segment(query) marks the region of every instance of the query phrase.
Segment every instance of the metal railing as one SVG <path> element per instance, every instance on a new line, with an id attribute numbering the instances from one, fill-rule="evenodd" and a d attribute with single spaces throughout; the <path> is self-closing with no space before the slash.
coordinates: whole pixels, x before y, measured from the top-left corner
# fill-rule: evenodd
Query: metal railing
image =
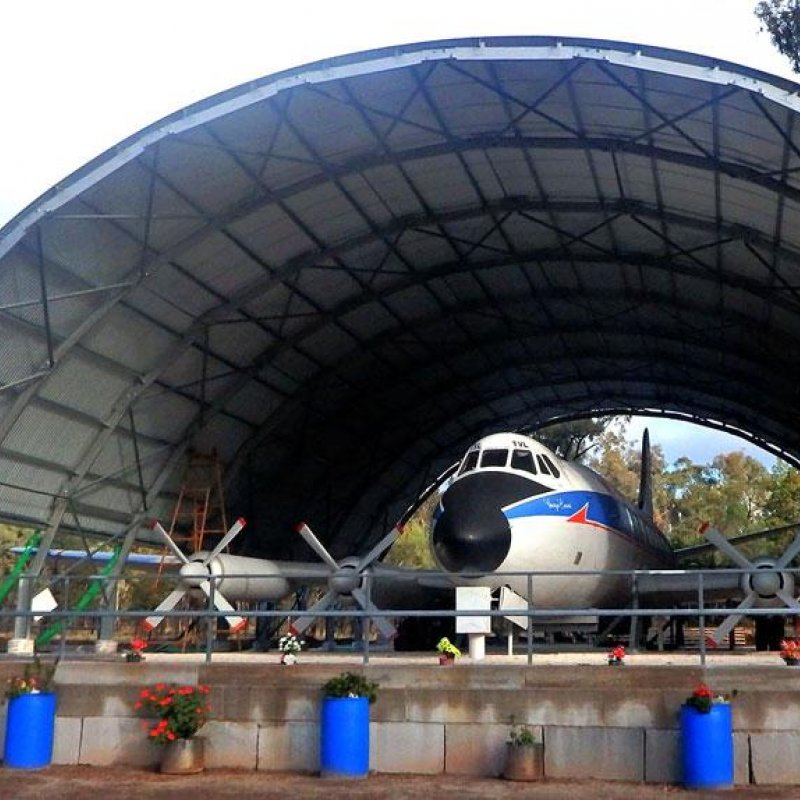
<path id="1" fill-rule="evenodd" d="M 426 582 L 451 581 L 453 585 L 483 585 L 482 578 L 494 588 L 524 579 L 528 607 L 478 609 L 448 608 L 328 608 L 313 612 L 313 618 L 358 620 L 361 628 L 361 650 L 364 663 L 369 661 L 371 648 L 369 620 L 379 617 L 401 620 L 415 618 L 443 619 L 474 616 L 495 619 L 513 617 L 527 619 L 525 635 L 527 662 L 531 664 L 534 651 L 534 633 L 537 621 L 565 619 L 572 617 L 630 618 L 632 640 L 640 619 L 650 617 L 698 619 L 700 664 L 705 665 L 707 652 L 706 635 L 709 620 L 736 614 L 750 617 L 769 616 L 800 617 L 800 608 L 782 605 L 742 609 L 707 601 L 706 585 L 710 575 L 717 586 L 720 576 L 741 576 L 763 572 L 757 569 L 738 569 L 704 570 L 602 570 L 518 572 L 493 573 L 489 576 L 472 573 L 453 573 L 425 571 Z M 45 616 L 48 625 L 64 622 L 56 649 L 62 657 L 66 652 L 70 626 L 112 619 L 115 629 L 121 625 L 134 626 L 154 613 L 154 609 L 114 608 L 70 609 L 70 598 L 76 597 L 76 585 L 102 581 L 106 595 L 125 583 L 155 581 L 179 583 L 179 575 L 142 576 L 118 578 L 67 574 L 54 576 L 46 584 L 40 576 L 23 575 L 19 581 L 28 581 L 40 590 L 47 586 L 53 594 L 61 597 L 61 607 L 48 612 L 7 607 L 0 609 L 0 630 L 7 631 L 18 619 L 35 620 Z M 536 585 L 553 578 L 568 578 L 573 581 L 598 577 L 623 579 L 630 587 L 632 605 L 611 607 L 578 606 L 536 607 Z M 158 612 L 159 617 L 215 621 L 235 613 L 249 622 L 264 619 L 280 621 L 311 616 L 300 608 L 237 608 L 235 612 L 217 609 L 214 603 L 220 582 L 240 578 L 256 579 L 274 577 L 282 573 L 266 572 L 262 574 L 209 576 L 210 591 L 203 607 L 179 608 Z M 697 585 L 692 587 L 693 598 L 678 605 L 640 607 L 637 586 L 642 578 L 654 579 L 659 576 L 681 576 Z M 410 594 L 419 580 L 412 574 L 400 575 L 366 572 L 362 589 L 371 603 L 375 584 L 387 580 L 408 582 Z M 207 624 L 204 646 L 206 661 L 211 662 L 217 633 L 215 624 Z M 294 569 L 291 580 L 299 585 L 320 582 L 319 571 L 306 576 Z M 781 573 L 797 575 L 800 570 L 784 569 Z"/>

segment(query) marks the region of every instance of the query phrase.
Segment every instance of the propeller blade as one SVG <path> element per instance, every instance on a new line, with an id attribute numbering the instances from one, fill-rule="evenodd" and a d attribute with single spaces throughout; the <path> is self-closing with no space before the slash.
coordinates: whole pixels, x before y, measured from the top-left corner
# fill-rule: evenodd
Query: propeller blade
<path id="1" fill-rule="evenodd" d="M 213 602 L 217 610 L 224 612 L 232 612 L 236 610 L 218 589 L 213 592 Z M 245 626 L 247 621 L 243 617 L 234 614 L 224 616 L 230 627 L 230 632 L 233 633 L 237 632 Z M 211 587 L 209 581 L 204 581 L 199 584 L 199 588 L 203 591 L 205 595 L 211 599 Z"/>
<path id="2" fill-rule="evenodd" d="M 332 591 L 328 591 L 320 600 L 307 610 L 298 613 L 297 619 L 290 625 L 290 629 L 297 635 L 302 633 L 314 622 L 317 612 L 321 611 L 329 607 L 338 595 Z"/>
<path id="3" fill-rule="evenodd" d="M 339 571 L 339 566 L 324 546 L 317 538 L 306 523 L 300 523 L 296 529 L 297 531 L 311 548 L 318 555 L 322 561 L 328 565 L 333 571 Z"/>
<path id="4" fill-rule="evenodd" d="M 396 526 L 388 533 L 365 555 L 359 561 L 355 569 L 359 573 L 372 563 L 384 550 L 391 546 L 401 533 L 400 526 Z"/>
<path id="5" fill-rule="evenodd" d="M 218 555 L 222 552 L 246 525 L 244 518 L 239 518 L 211 552 L 203 561 L 203 564 L 207 565 Z"/>
<path id="6" fill-rule="evenodd" d="M 720 551 L 726 555 L 736 564 L 743 569 L 754 569 L 754 565 L 729 542 L 719 531 L 714 528 L 708 528 L 705 532 L 705 538 L 713 544 Z"/>
<path id="7" fill-rule="evenodd" d="M 756 596 L 755 592 L 749 592 L 743 600 L 721 624 L 716 629 L 710 638 L 718 645 L 728 636 L 743 615 L 743 612 L 753 606 L 756 600 Z"/>
<path id="8" fill-rule="evenodd" d="M 386 618 L 381 616 L 374 616 L 372 620 L 383 636 L 388 639 L 394 638 L 397 634 L 397 631 L 393 624 Z M 375 612 L 380 610 L 369 601 L 366 594 L 363 589 L 357 588 L 352 590 L 352 595 L 364 610 L 370 612 Z"/>
<path id="9" fill-rule="evenodd" d="M 800 552 L 800 532 L 798 532 L 794 539 L 775 564 L 776 569 L 782 569 L 788 566 L 791 562 Z"/>
<path id="10" fill-rule="evenodd" d="M 189 560 L 172 539 L 163 527 L 160 522 L 156 520 L 153 524 L 153 529 L 159 534 L 176 557 L 184 564 L 188 564 Z"/>
<path id="11" fill-rule="evenodd" d="M 185 594 L 185 589 L 176 589 L 169 594 L 157 607 L 154 611 L 159 612 L 171 611 L 175 607 Z M 144 628 L 149 631 L 158 626 L 165 617 L 156 613 L 146 618 L 144 622 Z"/>
<path id="12" fill-rule="evenodd" d="M 792 596 L 792 595 L 785 587 L 776 592 L 776 596 L 782 600 L 788 607 L 795 608 L 800 608 L 800 602 Z"/>

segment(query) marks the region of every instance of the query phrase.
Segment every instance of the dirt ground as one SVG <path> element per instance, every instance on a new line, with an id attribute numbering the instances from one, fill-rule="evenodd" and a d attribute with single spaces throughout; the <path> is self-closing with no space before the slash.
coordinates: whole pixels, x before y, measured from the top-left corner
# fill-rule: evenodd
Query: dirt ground
<path id="1" fill-rule="evenodd" d="M 726 798 L 730 800 L 765 800 L 769 798 L 800 798 L 800 787 L 774 786 L 746 786 L 724 791 L 689 791 L 674 785 L 591 781 L 545 781 L 533 783 L 516 783 L 500 779 L 437 775 L 371 775 L 363 780 L 332 779 L 300 774 L 211 770 L 196 776 L 164 776 L 152 771 L 130 768 L 66 767 L 57 766 L 35 771 L 0 769 L 0 797 L 4 800 L 64 800 L 120 798 L 161 798 L 173 800 L 209 800 L 218 798 L 304 800 L 323 798 L 330 800 L 398 799 L 423 800 L 450 798 L 491 800 L 513 798 L 538 798 L 542 800 L 572 800 L 576 798 L 607 798 L 611 800 L 662 800 L 666 797 L 707 798 Z"/>

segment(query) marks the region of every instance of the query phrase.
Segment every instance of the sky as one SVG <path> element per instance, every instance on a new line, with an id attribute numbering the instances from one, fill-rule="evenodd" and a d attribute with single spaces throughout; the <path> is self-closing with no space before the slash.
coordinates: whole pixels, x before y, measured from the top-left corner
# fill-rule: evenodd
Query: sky
<path id="1" fill-rule="evenodd" d="M 618 40 L 679 49 L 728 60 L 786 78 L 797 79 L 752 14 L 757 0 L 504 0 L 404 0 L 400 2 L 297 0 L 289 3 L 272 0 L 139 0 L 135 3 L 118 0 L 4 0 L 0 5 L 0 92 L 2 115 L 0 130 L 0 226 L 76 169 L 142 128 L 191 103 L 253 79 L 324 58 L 391 45 L 470 36 L 530 35 L 575 36 Z M 739 439 L 662 420 L 648 423 L 653 441 L 662 443 L 668 462 L 684 454 L 701 463 L 719 452 L 741 449 L 759 456 Z"/>

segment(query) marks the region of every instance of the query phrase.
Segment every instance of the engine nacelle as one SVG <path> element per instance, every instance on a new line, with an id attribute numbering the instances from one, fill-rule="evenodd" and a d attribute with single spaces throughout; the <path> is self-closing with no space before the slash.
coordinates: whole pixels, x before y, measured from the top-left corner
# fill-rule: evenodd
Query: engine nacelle
<path id="1" fill-rule="evenodd" d="M 211 575 L 215 577 L 214 588 L 221 593 L 230 601 L 252 601 L 277 600 L 288 594 L 290 590 L 289 583 L 275 563 L 268 560 L 234 555 L 221 554 L 214 558 L 207 567 L 201 563 L 207 553 L 197 552 L 189 563 L 181 568 L 180 572 L 184 582 L 191 586 L 196 586 Z"/>

